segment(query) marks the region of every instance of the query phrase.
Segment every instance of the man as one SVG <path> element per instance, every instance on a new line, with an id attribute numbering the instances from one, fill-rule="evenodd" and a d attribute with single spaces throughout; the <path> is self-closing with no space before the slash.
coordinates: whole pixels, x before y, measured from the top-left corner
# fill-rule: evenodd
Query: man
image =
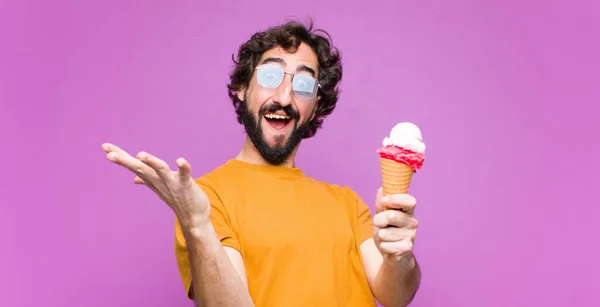
<path id="1" fill-rule="evenodd" d="M 301 140 L 314 135 L 326 116 L 332 112 L 338 100 L 338 84 L 343 74 L 339 55 L 326 37 L 299 23 L 290 22 L 256 34 L 240 47 L 228 88 L 240 123 L 245 126 L 247 137 L 238 155 L 199 179 L 192 180 L 190 165 L 182 158 L 177 160 L 178 172 L 171 171 L 165 162 L 143 151 L 134 158 L 112 144 L 103 144 L 107 159 L 127 168 L 136 174 L 133 182 L 149 186 L 175 212 L 175 249 L 177 262 L 187 295 L 199 306 L 375 306 L 375 298 L 385 306 L 406 306 L 412 301 L 420 282 L 420 270 L 411 250 L 418 225 L 412 214 L 417 201 L 409 194 L 382 196 L 381 187 L 376 194 L 376 214 L 372 219 L 368 207 L 351 188 L 320 182 L 306 176 L 293 163 Z M 384 205 L 397 210 L 383 210 Z"/>

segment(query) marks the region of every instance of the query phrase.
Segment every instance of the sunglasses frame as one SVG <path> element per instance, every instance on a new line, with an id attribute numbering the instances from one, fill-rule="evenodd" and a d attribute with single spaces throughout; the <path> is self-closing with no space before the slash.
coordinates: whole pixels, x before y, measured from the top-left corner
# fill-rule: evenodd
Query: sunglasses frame
<path id="1" fill-rule="evenodd" d="M 284 81 L 285 79 L 285 75 L 288 74 L 292 76 L 292 85 L 293 83 L 294 77 L 297 75 L 303 75 L 311 78 L 314 79 L 317 85 L 317 88 L 312 96 L 304 96 L 299 94 L 294 90 L 292 89 L 295 94 L 301 97 L 306 98 L 314 98 L 317 94 L 319 90 L 321 87 L 321 85 L 318 79 L 312 76 L 304 74 L 299 73 L 295 73 L 287 71 L 279 66 L 274 64 L 266 63 L 267 64 L 262 64 L 255 67 L 257 73 L 257 75 L 260 68 L 265 66 L 274 67 L 284 72 L 284 77 L 280 82 L 275 88 L 279 87 Z M 261 86 L 262 86 L 266 88 L 271 88 L 258 83 L 258 79 L 257 78 L 257 83 Z"/>

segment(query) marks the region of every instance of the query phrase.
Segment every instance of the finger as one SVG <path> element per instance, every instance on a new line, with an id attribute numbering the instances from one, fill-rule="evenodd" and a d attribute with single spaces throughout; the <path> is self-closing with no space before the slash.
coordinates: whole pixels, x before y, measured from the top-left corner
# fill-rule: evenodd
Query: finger
<path id="1" fill-rule="evenodd" d="M 381 200 L 383 196 L 383 189 L 381 186 L 377 191 L 376 193 L 375 208 L 376 213 L 386 210 Z"/>
<path id="2" fill-rule="evenodd" d="M 397 209 L 412 215 L 414 212 L 416 205 L 416 198 L 408 194 L 393 194 L 382 197 L 381 201 L 387 209 Z"/>
<path id="3" fill-rule="evenodd" d="M 101 146 L 102 150 L 108 153 L 109 152 L 111 151 L 111 148 L 117 147 L 110 143 L 103 143 Z"/>
<path id="4" fill-rule="evenodd" d="M 108 153 L 109 152 L 113 152 L 124 151 L 117 146 L 111 143 L 103 143 L 101 146 L 102 150 Z"/>
<path id="5" fill-rule="evenodd" d="M 158 176 L 164 179 L 171 174 L 171 170 L 166 162 L 156 157 L 145 152 L 141 152 L 136 156 L 140 161 L 149 166 L 155 171 Z"/>
<path id="6" fill-rule="evenodd" d="M 134 183 L 137 184 L 139 184 L 146 185 L 145 181 L 139 177 L 137 175 L 134 179 Z"/>
<path id="7" fill-rule="evenodd" d="M 110 161 L 114 163 L 125 167 L 139 176 L 148 174 L 149 175 L 153 173 L 152 169 L 137 159 L 128 154 L 127 152 L 111 144 L 103 144 L 103 147 L 107 152 L 106 158 Z"/>
<path id="8" fill-rule="evenodd" d="M 403 212 L 398 210 L 386 210 L 375 215 L 373 219 L 373 225 L 378 228 L 395 227 L 413 229 L 418 229 L 418 221 L 414 217 Z"/>
<path id="9" fill-rule="evenodd" d="M 106 156 L 108 160 L 112 161 L 113 162 L 118 163 L 124 160 L 128 156 L 129 156 L 126 152 L 115 145 L 114 145 L 110 143 L 103 143 L 101 147 L 107 154 Z"/>
<path id="10" fill-rule="evenodd" d="M 415 230 L 406 228 L 386 227 L 388 228 L 383 228 L 378 230 L 378 237 L 381 242 L 394 242 L 404 240 L 412 240 L 415 236 Z"/>
<path id="11" fill-rule="evenodd" d="M 387 210 L 375 214 L 373 218 L 373 224 L 375 227 L 382 228 L 389 227 L 390 223 L 392 217 L 391 216 L 396 211 L 391 210 Z"/>
<path id="12" fill-rule="evenodd" d="M 181 181 L 184 182 L 188 181 L 191 177 L 191 167 L 187 161 L 183 158 L 179 158 L 176 162 L 179 170 L 178 170 L 180 178 Z"/>

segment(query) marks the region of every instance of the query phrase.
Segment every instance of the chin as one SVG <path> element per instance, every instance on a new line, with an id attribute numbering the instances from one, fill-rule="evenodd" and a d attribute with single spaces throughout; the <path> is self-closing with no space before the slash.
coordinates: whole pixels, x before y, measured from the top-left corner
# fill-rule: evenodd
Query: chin
<path id="1" fill-rule="evenodd" d="M 289 133 L 283 134 L 274 134 L 266 132 L 263 134 L 263 138 L 268 146 L 272 148 L 283 148 L 289 138 Z"/>

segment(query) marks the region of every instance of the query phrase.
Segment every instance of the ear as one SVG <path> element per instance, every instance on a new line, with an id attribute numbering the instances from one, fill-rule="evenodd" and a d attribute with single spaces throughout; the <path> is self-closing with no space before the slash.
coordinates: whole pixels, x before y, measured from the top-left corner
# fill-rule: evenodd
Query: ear
<path id="1" fill-rule="evenodd" d="M 318 101 L 319 103 L 320 95 L 317 100 L 317 103 L 316 103 L 312 113 L 312 115 L 309 121 L 309 122 L 313 120 L 316 115 L 317 110 L 318 110 L 319 105 Z"/>
<path id="2" fill-rule="evenodd" d="M 246 92 L 246 88 L 241 88 L 243 89 L 238 90 L 236 94 L 237 94 L 237 96 L 240 101 L 244 101 L 245 94 Z"/>

